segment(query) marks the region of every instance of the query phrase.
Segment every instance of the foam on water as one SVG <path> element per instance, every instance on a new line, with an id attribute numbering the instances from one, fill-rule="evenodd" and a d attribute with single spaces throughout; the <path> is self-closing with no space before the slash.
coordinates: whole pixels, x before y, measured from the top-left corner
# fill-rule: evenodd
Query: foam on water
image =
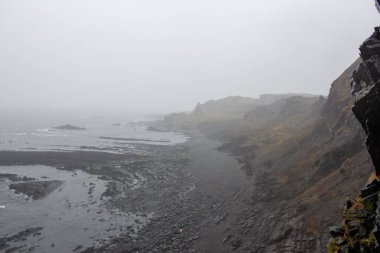
<path id="1" fill-rule="evenodd" d="M 23 117 L 20 116 L 14 123 L 12 120 L 6 120 L 6 124 L 0 125 L 0 150 L 11 150 L 20 151 L 27 150 L 42 151 L 57 150 L 57 147 L 61 147 L 57 151 L 70 151 L 80 150 L 97 151 L 117 153 L 130 153 L 130 151 L 135 149 L 137 145 L 141 143 L 155 145 L 172 145 L 185 142 L 189 139 L 185 136 L 177 133 L 164 133 L 147 131 L 147 120 L 141 121 L 126 118 L 86 117 L 82 117 L 60 118 L 58 115 L 57 118 L 31 121 L 26 119 L 23 122 Z M 63 124 L 69 124 L 83 126 L 86 130 L 77 131 L 73 130 L 58 130 L 53 128 Z M 114 122 L 120 122 L 116 126 Z"/>

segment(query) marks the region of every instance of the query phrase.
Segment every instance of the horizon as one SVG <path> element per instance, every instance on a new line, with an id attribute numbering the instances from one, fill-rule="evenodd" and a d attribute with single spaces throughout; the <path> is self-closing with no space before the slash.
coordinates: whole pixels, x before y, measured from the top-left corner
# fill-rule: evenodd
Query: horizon
<path id="1" fill-rule="evenodd" d="M 158 116 L 162 117 L 174 113 L 191 113 L 195 108 L 199 104 L 203 105 L 203 104 L 214 101 L 217 101 L 229 98 L 236 97 L 254 99 L 259 99 L 263 96 L 270 95 L 285 95 L 304 96 L 302 95 L 311 96 L 321 96 L 327 98 L 329 94 L 323 95 L 319 94 L 299 93 L 266 93 L 258 95 L 257 97 L 252 97 L 237 95 L 233 95 L 224 97 L 216 98 L 211 98 L 201 102 L 195 102 L 192 107 L 184 110 L 175 110 L 169 111 L 141 110 L 128 110 L 124 108 L 117 108 L 119 109 L 111 108 L 45 108 L 12 108 L 12 110 L 8 110 L 10 109 L 5 107 L 0 108 L 0 113 L 4 116 L 8 114 L 8 116 L 19 116 L 23 114 L 32 115 L 43 115 L 47 116 L 53 113 L 59 113 L 58 117 L 63 116 L 61 115 L 80 117 L 98 117 L 96 116 L 105 117 L 118 117 L 123 115 L 126 116 Z"/>

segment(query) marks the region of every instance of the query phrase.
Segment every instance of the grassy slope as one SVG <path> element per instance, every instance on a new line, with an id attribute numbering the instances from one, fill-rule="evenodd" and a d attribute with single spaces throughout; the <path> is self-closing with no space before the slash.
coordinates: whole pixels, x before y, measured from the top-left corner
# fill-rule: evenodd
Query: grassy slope
<path id="1" fill-rule="evenodd" d="M 218 110 L 202 111 L 188 115 L 184 114 L 174 116 L 166 123 L 175 128 L 199 128 L 210 136 L 223 140 L 225 144 L 220 148 L 239 156 L 239 160 L 244 163 L 243 167 L 253 179 L 252 183 L 257 185 L 256 190 L 265 197 L 253 193 L 252 198 L 260 198 L 259 203 L 263 206 L 262 210 L 267 213 L 276 212 L 275 208 L 280 208 L 273 203 L 282 203 L 281 208 L 285 210 L 301 210 L 297 215 L 302 221 L 299 232 L 316 237 L 315 243 L 326 245 L 328 237 L 327 227 L 336 224 L 336 220 L 340 218 L 340 210 L 346 195 L 355 195 L 354 189 L 359 189 L 366 181 L 372 169 L 371 163 L 364 144 L 365 136 L 358 122 L 351 111 L 352 99 L 350 95 L 350 76 L 360 61 L 357 61 L 333 82 L 327 101 L 317 97 L 280 99 L 270 104 L 252 106 L 250 111 L 236 112 L 237 107 L 232 110 Z M 279 247 L 287 241 L 283 238 L 272 247 Z M 266 232 L 260 231 L 260 233 L 268 233 L 268 237 L 277 228 L 273 227 Z M 265 220 L 265 212 L 257 216 Z M 261 237 L 256 236 L 257 240 L 264 240 L 265 235 Z"/>

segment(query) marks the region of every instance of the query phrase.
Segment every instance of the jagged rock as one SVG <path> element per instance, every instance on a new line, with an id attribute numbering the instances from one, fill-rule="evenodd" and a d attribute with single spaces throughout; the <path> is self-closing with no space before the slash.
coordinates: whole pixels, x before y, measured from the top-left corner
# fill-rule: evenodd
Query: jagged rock
<path id="1" fill-rule="evenodd" d="M 346 241 L 344 237 L 341 236 L 336 239 L 336 244 L 339 245 L 343 245 Z"/>
<path id="2" fill-rule="evenodd" d="M 380 27 L 376 27 L 374 33 L 360 47 L 360 54 L 363 61 L 353 73 L 351 83 L 351 92 L 354 97 L 354 104 L 352 109 L 354 114 L 362 126 L 366 134 L 366 145 L 375 167 L 376 175 L 380 177 Z M 379 203 L 380 183 L 376 178 L 361 190 L 360 194 L 355 200 L 346 202 L 343 220 L 344 241 L 338 239 L 337 233 L 331 233 L 334 239 L 331 239 L 328 245 L 328 252 L 380 252 L 380 207 Z M 334 230 L 339 232 L 339 229 Z"/>
<path id="3" fill-rule="evenodd" d="M 360 50 L 362 61 L 357 70 L 353 72 L 352 83 L 352 93 L 355 98 L 353 109 L 355 115 L 361 124 L 367 135 L 366 144 L 376 170 L 376 174 L 380 176 L 380 27 L 376 27 L 374 32 L 370 38 L 369 38 L 361 45 Z"/>
<path id="4" fill-rule="evenodd" d="M 361 194 L 363 198 L 371 195 L 374 194 L 378 193 L 380 190 L 380 184 L 376 181 L 374 181 L 369 184 L 368 184 L 361 190 Z"/>
<path id="5" fill-rule="evenodd" d="M 358 220 L 350 220 L 352 221 L 348 222 L 348 225 L 351 231 L 352 228 L 352 230 L 357 229 L 361 226 L 361 222 Z"/>
<path id="6" fill-rule="evenodd" d="M 375 222 L 375 218 L 374 214 L 376 213 L 378 198 L 378 194 L 373 196 L 375 197 L 364 199 L 362 194 L 353 200 L 346 202 L 346 206 L 343 217 L 343 222 L 342 227 L 334 227 L 330 228 L 330 232 L 333 238 L 329 241 L 328 248 L 328 253 L 359 252 L 378 252 L 379 249 L 376 243 L 374 229 L 376 229 Z M 379 183 L 378 181 L 370 183 L 377 186 Z"/>
<path id="7" fill-rule="evenodd" d="M 376 27 L 374 32 L 371 37 L 366 40 L 360 47 L 360 53 L 363 62 L 359 65 L 358 69 L 354 71 L 351 84 L 352 89 L 352 93 L 355 99 L 353 109 L 354 114 L 361 124 L 367 136 L 366 141 L 367 148 L 375 167 L 376 175 L 380 176 L 380 27 Z M 376 252 L 373 250 L 379 250 L 380 238 L 379 228 L 380 224 L 380 208 L 378 202 L 380 190 L 380 184 L 376 179 L 361 190 L 361 195 L 364 204 L 362 209 L 368 212 L 366 214 L 367 218 L 364 221 L 366 232 L 362 225 L 358 226 L 358 221 L 353 220 L 349 222 L 350 227 L 359 227 L 359 236 L 371 243 L 372 245 L 368 252 Z M 372 230 L 368 234 L 368 229 Z M 376 243 L 372 238 L 376 238 Z M 362 218 L 365 218 L 363 213 Z"/>
<path id="8" fill-rule="evenodd" d="M 334 237 L 338 237 L 343 236 L 344 232 L 342 228 L 340 227 L 334 226 L 329 228 L 330 234 Z"/>

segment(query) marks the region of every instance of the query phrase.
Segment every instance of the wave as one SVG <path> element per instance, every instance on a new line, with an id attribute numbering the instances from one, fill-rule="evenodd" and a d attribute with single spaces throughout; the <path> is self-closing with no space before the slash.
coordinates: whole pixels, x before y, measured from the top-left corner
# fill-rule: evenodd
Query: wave
<path id="1" fill-rule="evenodd" d="M 57 129 L 49 128 L 44 128 L 40 129 L 36 129 L 36 131 L 41 132 L 57 132 L 58 130 Z"/>
<path id="2" fill-rule="evenodd" d="M 20 132 L 22 133 L 15 133 L 12 135 L 19 136 L 24 136 L 29 134 L 25 132 Z"/>
<path id="3" fill-rule="evenodd" d="M 65 134 L 61 134 L 47 133 L 31 133 L 31 135 L 38 137 L 66 137 L 69 136 Z"/>

